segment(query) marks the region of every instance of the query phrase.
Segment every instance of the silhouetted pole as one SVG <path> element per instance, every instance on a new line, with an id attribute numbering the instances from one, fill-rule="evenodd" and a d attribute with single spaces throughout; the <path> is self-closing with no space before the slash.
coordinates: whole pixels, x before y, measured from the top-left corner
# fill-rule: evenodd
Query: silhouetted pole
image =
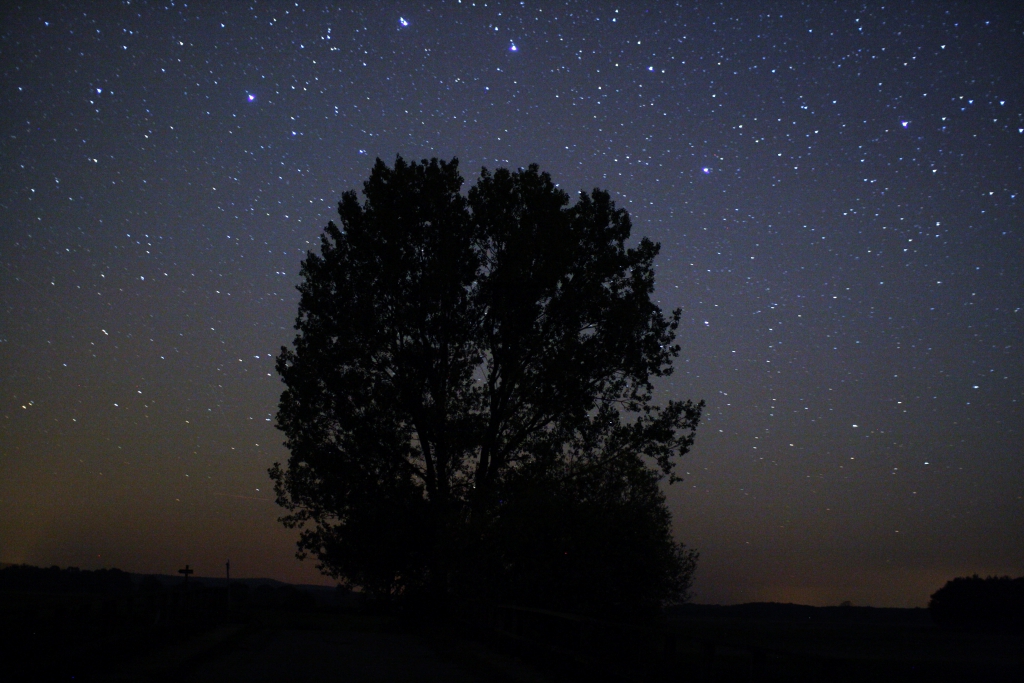
<path id="1" fill-rule="evenodd" d="M 231 606 L 230 571 L 230 560 L 227 560 L 226 565 L 227 596 L 227 606 L 228 612 L 230 612 Z"/>
<path id="2" fill-rule="evenodd" d="M 182 609 L 187 609 L 188 605 L 187 601 L 188 597 L 187 591 L 188 579 L 190 575 L 194 573 L 194 571 L 187 563 L 184 569 L 178 569 L 178 573 L 184 575 L 184 584 L 182 598 Z"/>
<path id="3" fill-rule="evenodd" d="M 184 569 L 179 569 L 178 573 L 184 575 L 184 584 L 187 591 L 187 584 L 189 576 L 195 572 L 190 567 L 187 563 Z"/>

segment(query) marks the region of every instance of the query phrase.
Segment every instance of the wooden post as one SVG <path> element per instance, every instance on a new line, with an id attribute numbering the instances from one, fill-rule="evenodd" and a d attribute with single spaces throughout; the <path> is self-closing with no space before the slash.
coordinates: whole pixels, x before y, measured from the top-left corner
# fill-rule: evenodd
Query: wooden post
<path id="1" fill-rule="evenodd" d="M 190 567 L 187 563 L 184 569 L 178 569 L 178 573 L 184 575 L 184 584 L 187 590 L 188 577 L 195 572 Z"/>
<path id="2" fill-rule="evenodd" d="M 195 572 L 187 563 L 184 568 L 177 571 L 184 576 L 184 585 L 181 597 L 181 609 L 183 613 L 187 613 L 189 608 L 188 601 L 188 577 Z"/>

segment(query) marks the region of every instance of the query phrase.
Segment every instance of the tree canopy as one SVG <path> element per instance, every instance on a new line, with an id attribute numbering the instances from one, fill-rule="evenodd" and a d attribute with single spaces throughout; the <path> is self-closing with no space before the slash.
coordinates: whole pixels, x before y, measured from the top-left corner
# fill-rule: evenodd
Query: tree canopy
<path id="1" fill-rule="evenodd" d="M 659 602 L 686 592 L 696 556 L 671 540 L 671 522 L 658 481 L 676 481 L 675 463 L 691 448 L 703 403 L 674 400 L 656 406 L 652 379 L 671 374 L 680 310 L 666 316 L 652 300 L 657 245 L 646 238 L 629 247 L 630 219 L 603 191 L 581 192 L 575 204 L 535 165 L 515 171 L 486 170 L 464 196 L 457 159 L 407 163 L 400 156 L 391 168 L 378 159 L 363 187 L 364 202 L 351 190 L 339 202 L 340 227 L 331 221 L 322 233 L 319 253 L 309 252 L 303 262 L 294 348 L 283 348 L 276 366 L 285 384 L 276 421 L 291 453 L 287 465 L 270 468 L 286 525 L 300 528 L 299 555 L 314 554 L 322 571 L 372 592 L 393 595 L 423 588 L 443 595 L 469 590 L 570 608 L 589 600 Z"/>

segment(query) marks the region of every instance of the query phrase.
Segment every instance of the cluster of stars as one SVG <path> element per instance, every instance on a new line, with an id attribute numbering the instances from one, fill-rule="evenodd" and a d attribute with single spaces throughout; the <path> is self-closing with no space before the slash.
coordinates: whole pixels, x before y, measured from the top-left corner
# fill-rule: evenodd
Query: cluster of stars
<path id="1" fill-rule="evenodd" d="M 976 550 L 946 559 L 941 571 L 1006 573 L 1006 545 L 972 541 L 985 529 L 1021 536 L 1023 472 L 1019 465 L 1024 387 L 1023 224 L 1024 103 L 1015 77 L 1022 38 L 1012 14 L 954 8 L 792 6 L 782 13 L 709 7 L 686 11 L 651 3 L 615 7 L 448 2 L 397 12 L 279 5 L 212 13 L 200 8 L 146 6 L 125 14 L 33 7 L 14 10 L 3 29 L 3 142 L 9 163 L 0 198 L 8 228 L 0 235 L 1 295 L 7 313 L 0 348 L 5 377 L 0 389 L 0 511 L 7 515 L 0 545 L 28 560 L 50 529 L 36 529 L 51 491 L 91 491 L 100 472 L 134 516 L 154 527 L 189 528 L 198 545 L 229 533 L 282 578 L 316 580 L 313 568 L 290 564 L 292 536 L 278 527 L 264 487 L 268 465 L 287 457 L 272 421 L 279 391 L 272 350 L 292 342 L 300 264 L 346 189 L 360 189 L 375 158 L 457 157 L 469 183 L 482 167 L 538 164 L 569 192 L 602 186 L 631 214 L 634 233 L 660 241 L 656 297 L 663 309 L 683 308 L 677 371 L 658 386 L 665 398 L 705 398 L 709 405 L 682 485 L 667 489 L 680 538 L 703 552 L 697 598 L 722 602 L 780 598 L 777 576 L 805 571 L 809 557 L 823 557 L 814 570 L 840 577 L 873 543 L 876 582 L 847 597 L 877 604 L 920 604 L 935 587 L 914 583 L 939 571 L 930 559 L 959 544 Z M 66 514 L 99 520 L 100 489 L 53 502 Z M 155 567 L 179 550 L 157 541 L 146 553 Z M 266 521 L 259 534 L 230 525 L 247 514 Z M 852 545 L 835 547 L 835 520 Z M 888 573 L 900 563 L 921 572 Z"/>

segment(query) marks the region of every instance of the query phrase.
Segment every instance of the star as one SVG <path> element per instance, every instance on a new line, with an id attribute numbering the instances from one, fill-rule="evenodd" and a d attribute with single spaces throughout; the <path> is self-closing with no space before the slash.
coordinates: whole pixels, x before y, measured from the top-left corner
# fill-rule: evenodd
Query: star
<path id="1" fill-rule="evenodd" d="M 888 18 L 881 10 L 794 9 L 764 19 L 705 2 L 690 15 L 650 0 L 585 18 L 568 8 L 502 3 L 501 12 L 466 1 L 436 4 L 407 36 L 410 18 L 342 20 L 316 12 L 204 11 L 135 18 L 130 32 L 111 14 L 90 15 L 88 39 L 72 7 L 14 11 L 25 38 L 8 57 L 19 158 L 0 186 L 5 213 L 3 293 L 32 300 L 7 312 L 0 338 L 0 358 L 34 370 L 0 386 L 0 433 L 23 449 L 0 456 L 0 480 L 18 468 L 36 468 L 18 494 L 37 507 L 18 522 L 21 542 L 64 533 L 58 521 L 78 504 L 53 493 L 131 450 L 154 491 L 182 467 L 205 468 L 234 492 L 252 492 L 273 460 L 288 456 L 273 422 L 281 387 L 267 351 L 292 343 L 301 265 L 345 190 L 359 191 L 375 159 L 460 156 L 467 189 L 481 168 L 537 163 L 567 190 L 601 187 L 629 211 L 633 233 L 661 243 L 654 291 L 664 312 L 681 308 L 676 374 L 658 384 L 666 399 L 708 398 L 693 452 L 684 458 L 693 489 L 666 488 L 670 506 L 690 506 L 678 538 L 699 548 L 711 568 L 726 562 L 728 544 L 762 516 L 782 514 L 769 496 L 737 517 L 729 506 L 782 484 L 805 511 L 825 500 L 848 506 L 852 534 L 881 544 L 931 525 L 949 531 L 942 539 L 918 540 L 928 558 L 967 543 L 979 571 L 1006 571 L 999 539 L 1016 531 L 1001 511 L 1020 503 L 1021 475 L 1011 464 L 1020 410 L 1015 284 L 1024 277 L 1020 251 L 1021 192 L 1012 175 L 1024 153 L 1024 121 L 1005 86 L 1017 71 L 1012 52 L 996 48 L 1020 33 L 1009 14 L 992 13 L 983 42 L 960 39 L 976 17 L 965 8 L 920 6 Z M 789 600 L 791 586 L 747 557 L 727 577 L 701 571 L 695 589 L 701 601 Z M 923 605 L 943 564 L 891 574 L 884 560 L 861 571 L 863 601 Z M 158 539 L 132 548 L 90 512 L 81 529 L 90 539 L 109 534 L 102 557 L 124 570 L 156 570 L 181 559 Z M 237 540 L 270 568 L 293 554 L 294 539 L 271 543 L 254 530 Z M 132 498 L 133 524 L 181 532 L 160 502 Z M 827 524 L 807 537 L 825 540 L 835 584 L 858 559 L 854 548 L 827 545 Z M 218 548 L 222 509 L 206 502 L 193 508 L 205 520 L 202 547 Z M 787 556 L 788 524 L 765 564 L 791 571 L 806 559 Z M 942 516 L 975 504 L 992 535 Z M 932 419 L 951 413 L 971 440 L 944 439 Z M 308 562 L 273 576 L 306 582 L 324 580 Z M 916 487 L 931 509 L 904 509 L 891 502 Z M 259 461 L 221 459 L 219 453 L 258 443 Z M 992 501 L 952 494 L 951 477 L 963 478 Z M 76 564 L 75 552 L 33 556 L 40 564 Z M 162 83 L 159 97 L 121 90 L 147 80 Z M 885 19 L 885 52 L 863 36 Z M 215 100 L 240 88 L 246 110 Z M 176 37 L 141 49 L 148 31 Z M 119 232 L 149 223 L 161 236 Z M 908 491 L 891 489 L 892 472 L 907 480 Z M 822 477 L 838 487 L 802 489 Z M 525 57 L 511 35 L 530 41 Z M 922 35 L 941 49 L 920 51 Z M 48 49 L 62 39 L 73 49 Z"/>

